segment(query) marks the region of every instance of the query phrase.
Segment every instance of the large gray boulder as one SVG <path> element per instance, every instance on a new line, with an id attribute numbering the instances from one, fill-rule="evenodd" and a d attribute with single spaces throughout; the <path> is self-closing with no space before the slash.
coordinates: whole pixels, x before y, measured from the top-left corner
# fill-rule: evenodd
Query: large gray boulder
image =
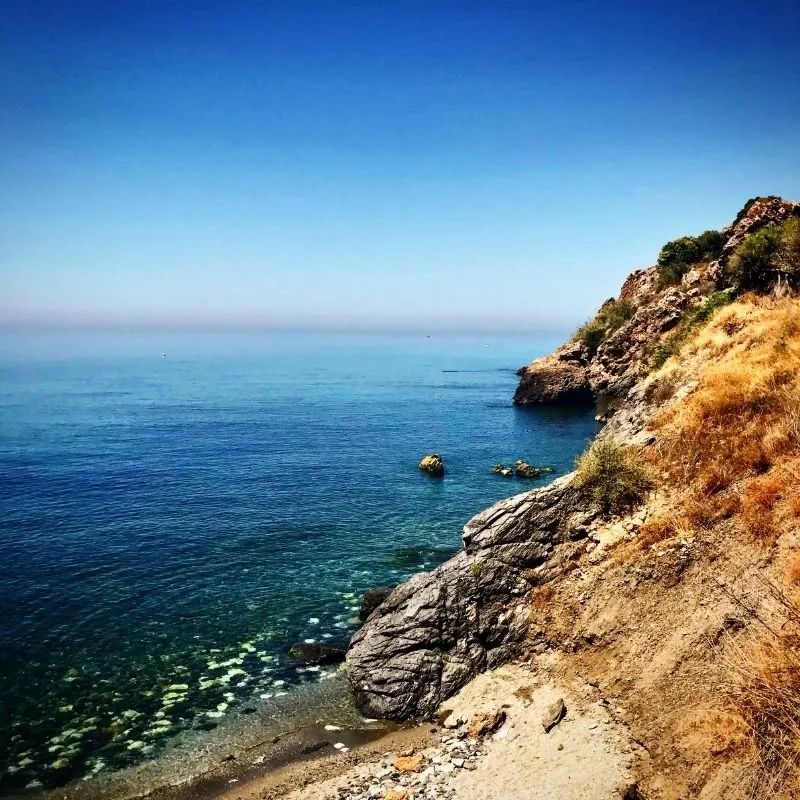
<path id="1" fill-rule="evenodd" d="M 366 716 L 398 720 L 431 717 L 439 706 L 478 673 L 507 659 L 527 630 L 527 617 L 522 603 L 514 609 L 512 601 L 543 580 L 566 559 L 554 557 L 557 546 L 586 536 L 586 526 L 597 513 L 587 507 L 572 483 L 571 473 L 544 487 L 502 501 L 473 517 L 463 529 L 464 550 L 432 572 L 417 574 L 390 594 L 353 638 L 347 656 L 347 672 L 360 711 Z"/>

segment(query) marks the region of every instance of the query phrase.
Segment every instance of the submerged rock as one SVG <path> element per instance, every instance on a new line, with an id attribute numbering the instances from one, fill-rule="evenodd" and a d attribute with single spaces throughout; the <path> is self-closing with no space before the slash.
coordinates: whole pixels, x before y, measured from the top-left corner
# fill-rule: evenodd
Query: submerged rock
<path id="1" fill-rule="evenodd" d="M 434 453 L 425 456 L 419 463 L 418 467 L 422 471 L 428 474 L 436 477 L 440 477 L 444 475 L 444 464 L 443 460 L 439 454 Z"/>
<path id="2" fill-rule="evenodd" d="M 392 592 L 394 587 L 376 587 L 366 591 L 362 596 L 360 604 L 359 615 L 359 619 L 364 623 L 371 614 Z"/>
<path id="3" fill-rule="evenodd" d="M 289 650 L 287 654 L 292 660 L 301 665 L 328 664 L 333 664 L 342 662 L 345 657 L 345 648 L 333 645 L 324 645 L 306 642 L 294 644 Z M 276 681 L 274 686 L 278 686 L 282 682 Z"/>
<path id="4" fill-rule="evenodd" d="M 352 638 L 347 657 L 347 672 L 359 709 L 365 716 L 389 719 L 426 718 L 434 714 L 439 705 L 479 673 L 509 658 L 514 644 L 522 640 L 527 629 L 527 609 L 521 602 L 515 608 L 510 601 L 559 568 L 567 559 L 551 559 L 557 546 L 586 535 L 586 525 L 597 515 L 571 484 L 573 475 L 567 475 L 544 487 L 502 501 L 472 518 L 463 529 L 464 550 L 432 572 L 420 573 L 395 589 Z"/>

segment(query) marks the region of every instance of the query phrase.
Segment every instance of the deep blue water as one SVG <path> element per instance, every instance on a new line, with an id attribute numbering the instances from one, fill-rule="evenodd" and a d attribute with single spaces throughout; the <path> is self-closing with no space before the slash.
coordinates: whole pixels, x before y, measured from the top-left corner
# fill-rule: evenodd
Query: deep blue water
<path id="1" fill-rule="evenodd" d="M 536 485 L 492 475 L 491 464 L 523 458 L 566 472 L 595 430 L 590 412 L 514 409 L 515 368 L 556 345 L 556 339 L 255 334 L 3 334 L 0 338 L 0 675 L 0 787 L 5 791 L 32 783 L 52 786 L 152 757 L 179 730 L 214 726 L 225 716 L 326 674 L 299 671 L 284 660 L 288 645 L 305 639 L 342 644 L 354 630 L 359 593 L 437 565 L 459 547 L 461 528 L 469 517 L 496 500 Z M 443 454 L 448 474 L 441 481 L 418 472 L 417 461 L 431 450 Z"/>

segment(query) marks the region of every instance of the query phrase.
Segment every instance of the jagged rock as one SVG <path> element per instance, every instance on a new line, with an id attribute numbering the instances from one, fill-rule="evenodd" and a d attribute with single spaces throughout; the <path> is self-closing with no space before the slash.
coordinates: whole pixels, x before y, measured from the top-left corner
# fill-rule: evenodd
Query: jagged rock
<path id="1" fill-rule="evenodd" d="M 548 707 L 542 719 L 542 723 L 545 733 L 549 733 L 555 726 L 559 724 L 566 714 L 566 706 L 563 698 L 560 698 Z"/>
<path id="2" fill-rule="evenodd" d="M 367 620 L 370 615 L 391 593 L 394 587 L 376 587 L 366 591 L 362 596 L 359 611 L 359 619 L 363 622 Z"/>
<path id="3" fill-rule="evenodd" d="M 500 464 L 495 464 L 492 468 L 492 473 L 500 475 L 503 477 L 513 477 L 514 473 L 513 468 Z"/>
<path id="4" fill-rule="evenodd" d="M 439 705 L 477 674 L 509 657 L 527 630 L 527 610 L 522 604 L 509 608 L 512 599 L 526 592 L 533 584 L 567 568 L 568 559 L 551 558 L 559 547 L 585 534 L 587 524 L 598 515 L 572 485 L 572 473 L 544 487 L 503 500 L 472 518 L 463 529 L 464 549 L 433 572 L 417 574 L 392 592 L 351 640 L 346 668 L 359 710 L 367 716 L 391 719 L 423 718 L 433 716 Z"/>
<path id="5" fill-rule="evenodd" d="M 699 303 L 680 287 L 669 287 L 650 302 L 639 307 L 633 316 L 599 346 L 596 356 L 587 369 L 587 377 L 594 394 L 624 397 L 630 389 L 650 371 L 654 352 L 667 332 L 674 328 L 688 308 Z"/>
<path id="6" fill-rule="evenodd" d="M 800 216 L 800 203 L 775 197 L 764 197 L 755 199 L 748 204 L 734 223 L 722 230 L 727 239 L 723 247 L 723 252 L 720 262 L 724 266 L 739 244 L 750 234 L 770 224 L 779 224 L 794 216 Z"/>
<path id="7" fill-rule="evenodd" d="M 659 284 L 659 275 L 655 266 L 643 269 L 635 270 L 625 280 L 620 290 L 619 301 L 638 306 L 647 302 L 657 291 Z"/>
<path id="8" fill-rule="evenodd" d="M 289 649 L 287 655 L 291 659 L 299 664 L 332 664 L 344 661 L 346 652 L 344 648 L 332 645 L 322 645 L 304 642 L 292 645 Z"/>
<path id="9" fill-rule="evenodd" d="M 588 351 L 580 342 L 569 342 L 551 354 L 535 360 L 525 368 L 514 396 L 514 403 L 518 405 L 553 404 L 591 404 L 593 396 L 586 369 L 588 358 Z"/>
<path id="10" fill-rule="evenodd" d="M 440 477 L 444 475 L 444 464 L 443 460 L 439 454 L 434 453 L 425 456 L 419 463 L 419 469 L 428 474 L 435 477 Z"/>
<path id="11" fill-rule="evenodd" d="M 467 733 L 468 736 L 473 739 L 478 739 L 496 731 L 503 725 L 506 719 L 506 712 L 500 709 L 499 711 L 479 714 L 475 715 L 470 724 Z"/>

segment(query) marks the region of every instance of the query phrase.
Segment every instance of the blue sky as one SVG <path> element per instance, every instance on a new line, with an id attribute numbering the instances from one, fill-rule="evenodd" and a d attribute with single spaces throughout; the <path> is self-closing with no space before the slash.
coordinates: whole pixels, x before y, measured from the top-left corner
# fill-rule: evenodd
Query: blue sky
<path id="1" fill-rule="evenodd" d="M 728 223 L 748 197 L 768 193 L 800 198 L 800 83 L 797 62 L 800 3 L 690 2 L 338 2 L 5 0 L 0 21 L 0 319 L 9 324 L 537 329 L 570 326 L 589 315 L 632 269 L 651 264 L 664 240 Z"/>

